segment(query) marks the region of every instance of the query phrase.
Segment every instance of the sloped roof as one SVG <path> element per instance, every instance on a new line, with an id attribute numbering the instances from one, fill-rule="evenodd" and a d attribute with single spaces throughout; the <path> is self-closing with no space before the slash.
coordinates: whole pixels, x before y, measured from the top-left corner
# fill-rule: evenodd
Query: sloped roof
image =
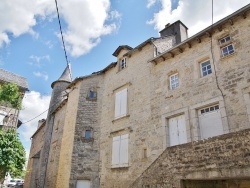
<path id="1" fill-rule="evenodd" d="M 117 57 L 121 50 L 123 49 L 132 50 L 133 48 L 127 45 L 122 45 L 118 47 L 112 55 L 116 57 Z"/>
<path id="2" fill-rule="evenodd" d="M 60 76 L 58 80 L 54 81 L 51 85 L 52 89 L 54 85 L 54 84 L 59 81 L 62 81 L 70 83 L 72 82 L 71 69 L 70 64 L 67 64 L 67 65 L 64 71 L 61 76 Z"/>
<path id="3" fill-rule="evenodd" d="M 13 73 L 5 70 L 4 69 L 0 69 L 0 82 L 6 83 L 4 82 L 11 83 L 11 82 L 17 84 L 18 87 L 22 89 L 27 91 L 28 89 L 28 83 L 26 78 Z"/>

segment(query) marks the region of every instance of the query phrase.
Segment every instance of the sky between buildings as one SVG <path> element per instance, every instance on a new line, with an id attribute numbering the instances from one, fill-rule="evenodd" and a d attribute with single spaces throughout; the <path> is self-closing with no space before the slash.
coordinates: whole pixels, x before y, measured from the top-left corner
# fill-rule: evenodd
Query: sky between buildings
<path id="1" fill-rule="evenodd" d="M 117 59 L 111 55 L 119 45 L 128 45 L 134 48 L 138 45 L 151 37 L 159 37 L 159 31 L 163 29 L 167 23 L 172 23 L 180 19 L 189 29 L 188 33 L 190 37 L 208 26 L 212 24 L 212 0 L 69 0 L 57 0 L 68 59 L 71 64 L 73 79 L 77 77 L 91 74 L 104 68 Z M 28 154 L 30 149 L 30 138 L 36 129 L 38 120 L 46 118 L 47 112 L 43 114 L 31 121 L 29 121 L 48 109 L 51 92 L 51 83 L 59 78 L 66 66 L 66 62 L 60 34 L 59 26 L 57 18 L 55 0 L 0 0 L 0 68 L 4 69 L 27 78 L 30 91 L 26 93 L 23 103 L 23 109 L 20 114 L 20 118 L 24 123 L 19 130 L 21 140 Z M 213 5 L 214 22 L 219 20 L 250 3 L 250 0 L 214 0 Z"/>

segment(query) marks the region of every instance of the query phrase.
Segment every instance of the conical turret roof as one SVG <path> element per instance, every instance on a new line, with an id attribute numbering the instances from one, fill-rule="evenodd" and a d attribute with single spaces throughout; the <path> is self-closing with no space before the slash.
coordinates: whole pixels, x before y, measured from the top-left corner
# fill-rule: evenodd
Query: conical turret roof
<path id="1" fill-rule="evenodd" d="M 56 82 L 57 82 L 61 81 L 71 83 L 72 82 L 71 69 L 70 64 L 67 64 L 67 66 L 62 74 L 59 78 L 58 80 L 54 81 L 51 85 L 52 89 L 53 87 Z"/>

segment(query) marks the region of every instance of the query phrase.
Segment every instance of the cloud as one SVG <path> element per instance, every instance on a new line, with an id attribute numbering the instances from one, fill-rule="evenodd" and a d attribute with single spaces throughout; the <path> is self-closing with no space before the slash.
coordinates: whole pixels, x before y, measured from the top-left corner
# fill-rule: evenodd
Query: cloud
<path id="1" fill-rule="evenodd" d="M 155 4 L 156 2 L 156 0 L 148 0 L 147 4 L 147 8 L 149 8 Z"/>
<path id="2" fill-rule="evenodd" d="M 33 91 L 29 91 L 31 92 L 26 93 L 24 97 L 22 105 L 23 105 L 23 109 L 20 111 L 20 115 L 19 117 L 20 119 L 23 123 L 19 131 L 20 135 L 24 138 L 26 142 L 30 141 L 30 137 L 33 135 L 37 128 L 38 122 L 39 121 L 37 120 L 46 119 L 47 115 L 47 111 L 45 111 L 49 108 L 50 96 L 44 96 L 39 93 L 40 92 Z M 41 115 L 38 117 L 36 116 Z"/>
<path id="3" fill-rule="evenodd" d="M 101 41 L 102 36 L 110 34 L 118 28 L 118 24 L 114 22 L 121 16 L 117 11 L 111 9 L 110 0 L 60 0 L 58 3 L 58 7 L 61 19 L 64 21 L 65 28 L 63 28 L 63 33 L 67 51 L 73 56 L 80 56 L 87 53 Z M 39 37 L 39 33 L 35 32 L 32 28 L 37 25 L 37 19 L 46 19 L 50 21 L 57 18 L 56 13 L 55 2 L 50 0 L 40 0 L 36 1 L 24 0 L 1 0 L 0 13 L 0 48 L 7 44 L 11 43 L 9 35 L 17 37 L 25 33 L 29 33 L 36 38 Z M 58 39 L 61 40 L 61 36 L 57 33 Z"/>
<path id="4" fill-rule="evenodd" d="M 113 19 L 119 17 L 118 12 L 111 11 L 110 6 L 110 0 L 84 0 L 86 1 L 73 0 L 71 1 L 65 0 L 59 2 L 58 6 L 60 14 L 67 24 L 68 24 L 66 30 L 63 31 L 63 34 L 66 46 L 67 51 L 73 56 L 77 57 L 87 53 L 101 41 L 101 36 L 110 34 L 117 29 L 117 25 L 115 22 L 107 24 Z"/>
<path id="5" fill-rule="evenodd" d="M 48 55 L 43 56 L 39 56 L 31 55 L 29 58 L 33 61 L 28 63 L 31 65 L 34 65 L 40 68 L 43 64 L 41 63 L 45 61 L 50 61 L 50 56 Z"/>
<path id="6" fill-rule="evenodd" d="M 37 76 L 35 77 L 40 77 L 44 78 L 45 81 L 49 80 L 48 79 L 48 74 L 46 73 L 42 73 L 38 71 L 39 72 L 33 72 L 33 75 Z"/>
<path id="7" fill-rule="evenodd" d="M 167 23 L 172 23 L 178 20 L 180 20 L 189 28 L 188 33 L 189 33 L 189 37 L 195 34 L 212 24 L 212 6 L 211 1 L 196 1 L 180 0 L 176 9 L 171 10 L 171 0 L 160 0 L 161 4 L 160 10 L 154 14 L 153 18 L 146 23 L 154 25 L 154 28 L 159 31 L 162 30 Z M 214 22 L 215 22 L 223 18 L 244 6 L 248 4 L 250 0 L 240 0 L 242 1 L 234 0 L 221 0 L 219 1 L 214 1 Z"/>
<path id="8" fill-rule="evenodd" d="M 1 0 L 0 13 L 0 46 L 1 48 L 4 44 L 8 44 L 10 43 L 10 39 L 8 35 L 10 34 L 15 37 L 17 37 L 25 33 L 29 33 L 35 36 L 36 36 L 36 34 L 32 28 L 34 26 L 37 24 L 36 17 L 39 17 L 43 19 L 47 16 L 45 15 L 51 15 L 54 11 L 53 1 L 47 0 L 40 1 L 20 0 Z"/>

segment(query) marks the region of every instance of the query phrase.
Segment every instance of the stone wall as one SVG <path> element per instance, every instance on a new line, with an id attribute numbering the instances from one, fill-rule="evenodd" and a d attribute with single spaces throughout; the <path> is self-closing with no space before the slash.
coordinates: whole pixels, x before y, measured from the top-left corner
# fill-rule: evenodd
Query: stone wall
<path id="1" fill-rule="evenodd" d="M 71 171 L 70 180 L 70 187 L 75 188 L 76 186 L 77 180 L 86 180 L 90 181 L 93 188 L 97 188 L 100 186 L 99 175 L 100 151 L 100 126 L 101 102 L 103 87 L 103 75 L 94 75 L 82 79 L 79 86 L 80 92 L 78 103 L 74 136 Z"/>
<path id="2" fill-rule="evenodd" d="M 28 163 L 27 168 L 24 184 L 24 188 L 29 188 L 36 187 L 36 183 L 38 183 L 38 178 L 39 178 L 38 174 L 39 170 L 39 158 L 40 154 L 39 153 L 41 150 L 43 146 L 44 142 L 45 130 L 44 125 L 45 127 L 45 123 L 43 124 L 42 124 L 32 138 L 32 142 L 30 150 L 29 159 Z M 36 156 L 34 155 L 39 154 Z"/>
<path id="3" fill-rule="evenodd" d="M 151 166 L 130 186 L 135 188 L 144 187 L 155 188 L 153 187 L 162 188 L 173 187 L 180 188 L 183 180 L 193 180 L 226 179 L 231 179 L 250 178 L 249 172 L 250 170 L 250 129 L 240 131 L 211 138 L 210 139 L 193 142 L 177 146 L 167 148 Z"/>

